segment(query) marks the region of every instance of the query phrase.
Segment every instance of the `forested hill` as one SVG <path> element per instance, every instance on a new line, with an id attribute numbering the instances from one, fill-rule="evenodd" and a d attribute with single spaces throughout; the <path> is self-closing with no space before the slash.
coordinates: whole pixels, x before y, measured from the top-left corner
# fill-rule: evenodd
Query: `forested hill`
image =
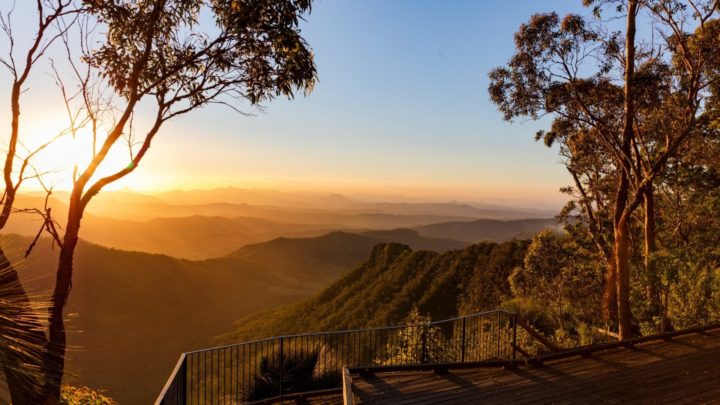
<path id="1" fill-rule="evenodd" d="M 212 337 L 225 332 L 233 321 L 250 314 L 309 298 L 366 260 L 373 247 L 384 238 L 393 238 L 417 246 L 445 249 L 466 243 L 421 237 L 415 231 L 398 230 L 370 233 L 366 235 L 336 232 L 313 238 L 280 238 L 242 248 L 232 255 L 198 261 L 179 259 L 163 255 L 124 251 L 81 242 L 76 252 L 72 294 L 66 308 L 69 351 L 67 360 L 68 383 L 85 385 L 104 390 L 121 403 L 136 404 L 149 403 L 158 393 L 181 352 L 209 346 Z M 57 257 L 48 238 L 41 238 L 28 259 L 23 256 L 32 239 L 15 235 L 0 235 L 0 244 L 18 270 L 26 288 L 40 299 L 46 299 L 54 284 Z"/>
<path id="2" fill-rule="evenodd" d="M 258 311 L 300 301 L 320 289 L 323 284 L 311 285 L 311 281 L 320 279 L 324 269 L 318 266 L 314 278 L 306 282 L 250 261 L 228 257 L 202 261 L 189 261 L 162 255 L 116 250 L 81 242 L 76 252 L 72 294 L 65 312 L 68 344 L 66 383 L 101 389 L 121 404 L 146 404 L 154 400 L 181 352 L 208 346 L 210 338 L 225 331 L 229 322 Z M 57 253 L 52 251 L 50 239 L 40 239 L 29 258 L 23 259 L 24 253 L 31 241 L 27 238 L 3 235 L 0 244 L 18 270 L 23 283 L 34 299 L 47 300 L 54 284 Z"/>
<path id="3" fill-rule="evenodd" d="M 413 252 L 408 246 L 396 243 L 384 243 L 376 245 L 366 261 L 312 298 L 301 303 L 263 312 L 244 318 L 236 323 L 237 330 L 217 338 L 219 342 L 236 342 L 254 338 L 314 331 L 324 331 L 396 324 L 402 321 L 415 305 L 422 314 L 428 314 L 435 320 L 497 307 L 510 293 L 507 279 L 514 267 L 522 265 L 528 242 L 524 241 L 511 241 L 500 244 L 486 242 L 443 253 L 422 250 Z"/>

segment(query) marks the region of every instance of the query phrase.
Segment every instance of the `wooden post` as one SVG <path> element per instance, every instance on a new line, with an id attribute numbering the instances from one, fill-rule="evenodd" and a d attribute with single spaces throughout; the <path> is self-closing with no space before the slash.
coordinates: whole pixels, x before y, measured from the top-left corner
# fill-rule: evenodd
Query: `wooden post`
<path id="1" fill-rule="evenodd" d="M 350 375 L 348 367 L 343 367 L 343 397 L 344 405 L 353 405 L 354 401 L 352 390 L 352 379 Z"/>

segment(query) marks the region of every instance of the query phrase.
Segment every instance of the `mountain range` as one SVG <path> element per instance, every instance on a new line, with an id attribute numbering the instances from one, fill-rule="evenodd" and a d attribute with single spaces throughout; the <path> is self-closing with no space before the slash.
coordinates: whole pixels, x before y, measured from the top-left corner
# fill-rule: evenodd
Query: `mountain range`
<path id="1" fill-rule="evenodd" d="M 437 320 L 497 308 L 510 293 L 507 278 L 515 267 L 522 265 L 528 242 L 516 240 L 500 244 L 485 242 L 442 253 L 412 249 L 406 245 L 395 243 L 384 243 L 376 245 L 366 260 L 313 297 L 302 302 L 254 314 L 236 322 L 234 331 L 216 338 L 217 343 L 233 343 L 270 336 L 384 326 L 398 324 L 408 315 L 412 308 Z"/>
<path id="2" fill-rule="evenodd" d="M 541 230 L 548 229 L 560 231 L 562 226 L 553 218 L 534 218 L 530 219 L 509 220 L 481 219 L 470 221 L 458 221 L 438 223 L 421 226 L 414 228 L 419 234 L 425 237 L 446 238 L 474 243 L 484 241 L 502 242 L 513 239 L 528 239 Z"/>
<path id="3" fill-rule="evenodd" d="M 223 189 L 192 192 L 170 192 L 153 195 L 124 192 L 101 193 L 84 217 L 76 258 L 72 293 L 66 310 L 69 348 L 67 381 L 102 389 L 121 403 L 149 403 L 155 398 L 181 352 L 207 347 L 216 335 L 231 339 L 279 333 L 287 328 L 296 331 L 326 329 L 332 326 L 379 324 L 399 321 L 411 303 L 438 315 L 455 313 L 470 304 L 458 294 L 480 281 L 466 260 L 481 262 L 480 256 L 491 256 L 492 243 L 473 245 L 480 240 L 502 241 L 526 237 L 539 230 L 556 226 L 553 219 L 525 220 L 525 215 L 546 213 L 458 203 L 417 203 L 356 201 L 341 195 L 305 196 L 278 192 Z M 17 213 L 11 219 L 0 242 L 35 299 L 46 300 L 53 285 L 57 257 L 48 238 L 41 238 L 29 258 L 22 257 L 41 224 L 35 216 Z M 59 193 L 48 201 L 58 223 L 62 226 L 67 208 L 67 195 Z M 44 197 L 36 194 L 19 196 L 17 208 L 43 207 Z M 420 290 L 421 284 L 434 280 L 451 294 Z M 331 312 L 335 308 L 340 318 L 316 315 Z M 325 312 L 310 312 L 307 305 L 316 305 Z M 487 220 L 476 217 L 491 214 L 502 219 Z M 496 273 L 502 279 L 505 270 L 485 273 L 484 278 Z M 364 308 L 352 313 L 347 302 Z M 443 294 L 452 298 L 445 303 L 438 301 Z M 241 328 L 232 324 L 242 318 Z M 519 241 L 497 246 L 515 246 Z"/>
<path id="4" fill-rule="evenodd" d="M 338 230 L 363 234 L 369 231 L 393 231 L 398 228 L 414 229 L 422 237 L 451 240 L 447 248 L 454 248 L 484 240 L 499 241 L 527 237 L 544 228 L 556 226 L 554 219 L 478 219 L 477 216 L 488 215 L 502 216 L 520 215 L 526 212 L 489 206 L 482 208 L 460 203 L 426 203 L 360 202 L 337 195 L 307 197 L 278 192 L 235 189 L 219 189 L 193 192 L 180 191 L 149 195 L 118 191 L 99 194 L 84 217 L 81 232 L 81 238 L 97 244 L 120 249 L 165 254 L 175 257 L 197 260 L 223 256 L 243 246 L 268 241 L 278 237 L 312 237 Z M 4 232 L 30 236 L 35 235 L 42 223 L 37 216 L 29 214 L 16 214 L 11 218 Z M 48 202 L 60 227 L 64 224 L 67 207 L 65 194 L 59 193 Z M 38 194 L 20 196 L 16 204 L 18 208 L 42 207 L 45 198 Z M 382 240 L 403 242 L 414 246 L 409 240 L 378 237 Z M 272 201 L 285 205 L 253 205 L 242 201 L 266 204 Z M 335 202 L 324 208 L 319 207 L 328 200 Z M 229 202 L 210 202 L 221 198 L 227 198 Z M 419 247 L 436 249 L 435 245 Z"/>
<path id="5" fill-rule="evenodd" d="M 186 260 L 163 255 L 118 250 L 83 242 L 77 248 L 72 292 L 66 311 L 69 332 L 68 381 L 103 389 L 121 403 L 147 403 L 153 400 L 181 352 L 207 347 L 213 336 L 227 332 L 234 321 L 250 314 L 303 300 L 335 281 L 368 257 L 375 245 L 389 239 L 403 240 L 414 246 L 440 250 L 464 246 L 463 242 L 424 238 L 410 230 L 368 232 L 364 234 L 334 232 L 311 238 L 279 238 L 241 248 L 228 255 L 206 260 Z M 42 238 L 28 258 L 22 257 L 30 243 L 29 237 L 5 235 L 0 240 L 11 261 L 15 264 L 27 289 L 38 299 L 46 299 L 53 286 L 56 258 L 49 239 Z"/>

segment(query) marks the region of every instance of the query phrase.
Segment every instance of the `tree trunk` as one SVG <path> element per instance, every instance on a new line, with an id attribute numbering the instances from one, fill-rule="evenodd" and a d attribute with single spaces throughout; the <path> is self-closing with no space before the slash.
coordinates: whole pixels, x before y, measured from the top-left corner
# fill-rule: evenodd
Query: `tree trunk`
<path id="1" fill-rule="evenodd" d="M 636 31 L 635 20 L 637 9 L 637 0 L 629 0 L 627 14 L 625 74 L 624 103 L 624 116 L 621 151 L 622 157 L 620 167 L 620 177 L 618 193 L 618 197 L 622 197 L 622 201 L 616 202 L 622 209 L 615 211 L 615 229 L 614 254 L 616 262 L 618 298 L 618 322 L 620 339 L 625 340 L 632 337 L 632 315 L 629 300 L 630 296 L 629 229 L 629 216 L 627 202 L 629 187 L 629 177 L 632 169 L 631 142 L 634 136 L 633 125 L 635 112 L 633 88 L 635 53 L 635 35 Z"/>
<path id="2" fill-rule="evenodd" d="M 5 254 L 4 250 L 0 247 L 0 303 L 0 328 L 3 332 L 4 339 L 16 341 L 12 348 L 10 345 L 0 345 L 0 352 L 4 360 L 3 367 L 9 390 L 11 404 L 34 404 L 39 402 L 40 398 L 42 382 L 41 376 L 38 372 L 46 342 L 43 323 L 34 309 L 20 280 L 17 272 Z"/>
<path id="3" fill-rule="evenodd" d="M 632 338 L 633 334 L 632 327 L 632 315 L 630 305 L 630 270 L 629 257 L 630 250 L 629 225 L 626 220 L 621 220 L 615 232 L 615 252 L 617 264 L 617 287 L 618 309 L 618 321 L 620 339 L 624 340 Z"/>
<path id="4" fill-rule="evenodd" d="M 59 401 L 61 384 L 64 371 L 66 346 L 66 331 L 64 325 L 63 312 L 69 296 L 72 283 L 73 263 L 74 252 L 78 242 L 80 224 L 84 209 L 81 205 L 79 192 L 73 192 L 68 211 L 68 220 L 59 257 L 55 288 L 49 310 L 49 338 L 48 347 L 43 362 L 43 370 L 45 377 L 45 384 L 43 390 L 43 403 L 47 405 L 55 404 Z"/>
<path id="5" fill-rule="evenodd" d="M 656 269 L 651 268 L 651 255 L 657 251 L 656 236 L 656 224 L 654 194 L 654 188 L 652 183 L 649 183 L 643 194 L 645 214 L 644 217 L 644 262 L 645 270 L 648 275 L 648 284 L 646 292 L 646 298 L 651 304 L 651 314 L 659 316 L 660 320 L 660 334 L 672 329 L 672 325 L 666 314 L 666 307 L 662 295 L 663 295 L 661 285 L 662 281 Z"/>
<path id="6" fill-rule="evenodd" d="M 608 261 L 606 270 L 604 290 L 603 293 L 603 316 L 608 325 L 617 325 L 617 279 L 616 262 L 614 257 Z"/>
<path id="7" fill-rule="evenodd" d="M 647 284 L 645 290 L 645 298 L 650 306 L 647 316 L 654 316 L 661 315 L 662 310 L 660 298 L 660 278 L 655 269 L 652 268 L 651 257 L 656 250 L 655 235 L 654 193 L 652 182 L 643 192 L 644 218 L 644 265 L 647 278 Z M 659 332 L 663 332 L 664 328 L 662 320 Z"/>
<path id="8" fill-rule="evenodd" d="M 5 196 L 2 209 L 0 212 L 0 230 L 4 228 L 8 221 L 11 214 L 16 194 L 15 190 L 11 188 L 6 187 Z"/>

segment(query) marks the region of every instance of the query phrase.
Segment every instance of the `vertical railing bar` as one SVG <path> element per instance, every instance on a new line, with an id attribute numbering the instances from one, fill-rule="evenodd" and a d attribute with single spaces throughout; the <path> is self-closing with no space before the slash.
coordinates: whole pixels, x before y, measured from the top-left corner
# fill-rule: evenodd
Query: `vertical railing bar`
<path id="1" fill-rule="evenodd" d="M 199 368 L 202 368 L 202 380 L 198 382 L 198 389 L 201 396 L 201 402 L 207 401 L 206 394 L 207 396 L 206 384 L 207 386 L 207 372 L 206 368 L 207 360 L 207 353 L 203 352 L 202 354 L 203 358 L 201 363 L 199 360 Z"/>
<path id="2" fill-rule="evenodd" d="M 249 346 L 248 351 L 251 356 L 250 358 L 252 362 L 252 366 L 249 370 L 248 381 L 248 394 L 253 389 L 252 385 L 253 385 L 257 370 L 257 343 L 253 343 L 251 351 Z"/>
<path id="3" fill-rule="evenodd" d="M 239 347 L 239 361 L 241 365 L 241 375 L 240 380 L 241 386 L 239 389 L 239 401 L 246 401 L 247 399 L 246 397 L 247 393 L 246 386 L 247 388 L 246 381 L 247 374 L 249 371 L 249 359 L 245 352 L 248 345 L 244 344 Z"/>
<path id="4" fill-rule="evenodd" d="M 192 356 L 188 354 L 187 359 L 188 360 L 190 367 L 189 365 L 190 375 L 190 384 L 189 388 L 190 392 L 189 393 L 190 401 L 188 402 L 192 403 L 193 395 L 193 377 L 192 379 L 193 374 L 193 370 L 192 363 L 193 365 Z"/>
<path id="5" fill-rule="evenodd" d="M 364 346 L 363 346 L 365 354 L 367 355 L 366 359 L 366 363 L 369 366 L 373 365 L 372 364 L 372 357 L 371 353 L 372 351 L 371 347 L 372 337 L 372 331 L 368 331 L 366 334 L 366 341 Z"/>
<path id="6" fill-rule="evenodd" d="M 225 373 L 224 367 L 221 366 L 221 351 L 223 356 L 222 361 L 224 364 L 224 350 L 218 350 L 217 363 L 217 369 L 218 373 L 217 377 L 218 381 L 217 386 L 218 387 L 217 392 L 217 402 L 224 401 L 222 394 L 224 393 L 225 379 Z"/>
<path id="7" fill-rule="evenodd" d="M 246 352 L 247 345 L 241 345 L 242 353 L 242 376 L 241 380 L 242 384 L 241 392 L 240 396 L 242 401 L 247 401 L 247 388 L 249 387 L 249 383 L 246 382 L 246 378 L 247 378 L 250 371 L 250 359 Z"/>
<path id="8" fill-rule="evenodd" d="M 187 402 L 187 357 L 185 357 L 182 368 L 182 377 L 180 381 L 182 382 L 180 390 L 182 399 L 182 404 L 186 404 Z"/>
<path id="9" fill-rule="evenodd" d="M 512 316 L 513 328 L 513 338 L 512 355 L 512 359 L 514 363 L 516 360 L 517 334 L 517 314 L 513 312 Z"/>
<path id="10" fill-rule="evenodd" d="M 239 392 L 239 377 L 240 369 L 239 358 L 237 355 L 238 349 L 239 351 L 239 346 L 233 346 L 233 348 L 231 351 L 231 366 L 234 370 L 234 374 L 231 375 L 234 376 L 233 381 L 235 385 L 234 395 L 233 402 L 239 402 L 238 394 Z M 232 392 L 232 386 L 231 389 Z"/>
<path id="11" fill-rule="evenodd" d="M 421 363 L 425 363 L 426 361 L 426 348 L 425 331 L 423 326 L 419 324 L 418 329 L 418 331 L 420 335 L 421 349 Z"/>
<path id="12" fill-rule="evenodd" d="M 199 353 L 197 356 L 193 355 L 197 358 L 195 360 L 197 372 L 196 373 L 197 376 L 196 381 L 196 390 L 197 402 L 199 405 L 200 401 L 200 364 Z"/>
<path id="13" fill-rule="evenodd" d="M 332 338 L 333 344 L 333 352 L 332 350 L 333 356 L 333 370 L 335 373 L 338 369 L 338 347 L 337 342 L 338 338 L 338 334 L 333 334 L 333 340 Z"/>
<path id="14" fill-rule="evenodd" d="M 229 397 L 228 400 L 232 400 L 233 387 L 235 368 L 233 365 L 233 359 L 234 347 L 230 347 L 230 358 L 229 371 L 230 369 L 229 376 L 229 384 L 228 389 L 225 396 Z"/>
<path id="15" fill-rule="evenodd" d="M 213 385 L 214 377 L 213 372 L 214 364 L 214 360 L 213 351 L 209 351 L 210 361 L 209 375 L 210 381 L 209 396 L 210 394 L 210 403 L 212 403 L 214 393 L 213 390 L 214 383 Z"/>
<path id="16" fill-rule="evenodd" d="M 327 334 L 322 334 L 324 335 L 321 335 L 323 342 L 321 353 L 323 357 L 323 372 L 324 374 L 327 370 Z"/>
<path id="17" fill-rule="evenodd" d="M 284 338 L 280 337 L 279 360 L 280 363 L 279 368 L 279 384 L 280 398 L 283 398 L 284 393 L 283 384 L 284 372 L 283 374 L 284 368 Z"/>
<path id="18" fill-rule="evenodd" d="M 462 325 L 461 352 L 461 362 L 465 362 L 465 351 L 466 327 L 466 318 L 462 318 Z"/>

